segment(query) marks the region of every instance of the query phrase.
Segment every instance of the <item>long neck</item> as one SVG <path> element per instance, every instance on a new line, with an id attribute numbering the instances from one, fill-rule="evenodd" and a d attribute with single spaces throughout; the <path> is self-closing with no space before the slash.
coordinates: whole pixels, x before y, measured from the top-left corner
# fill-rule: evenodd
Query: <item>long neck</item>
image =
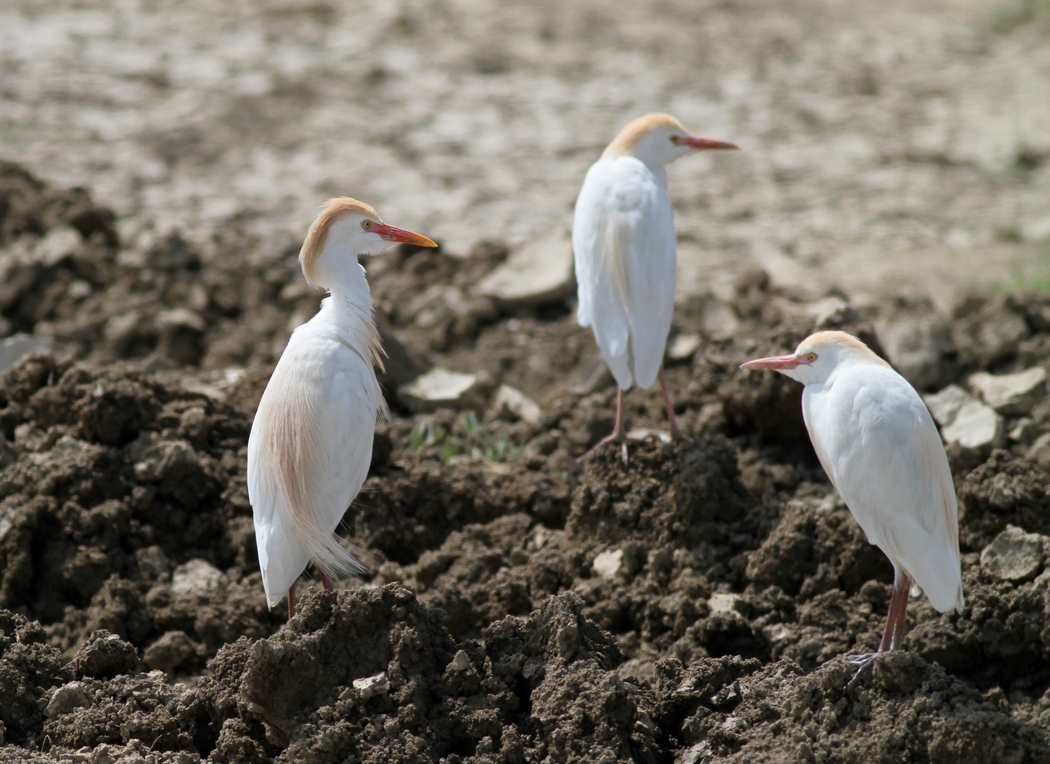
<path id="1" fill-rule="evenodd" d="M 338 269 L 338 274 L 330 274 L 337 277 L 330 279 L 329 296 L 322 303 L 321 315 L 342 335 L 349 346 L 367 351 L 366 359 L 382 368 L 381 343 L 374 320 L 369 286 L 364 269 L 355 258 L 348 258 L 346 264 Z"/>
<path id="2" fill-rule="evenodd" d="M 340 268 L 337 274 L 337 278 L 333 278 L 327 285 L 333 309 L 338 311 L 340 315 L 346 315 L 350 320 L 359 317 L 364 317 L 371 323 L 371 295 L 364 268 L 357 262 L 356 258 L 349 259 L 345 266 Z"/>

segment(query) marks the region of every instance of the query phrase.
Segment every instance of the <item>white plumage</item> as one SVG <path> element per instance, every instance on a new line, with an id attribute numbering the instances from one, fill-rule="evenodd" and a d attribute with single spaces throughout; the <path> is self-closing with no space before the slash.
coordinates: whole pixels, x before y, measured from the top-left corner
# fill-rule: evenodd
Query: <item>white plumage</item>
<path id="1" fill-rule="evenodd" d="M 666 164 L 699 149 L 736 149 L 734 144 L 691 136 L 677 120 L 666 114 L 649 114 L 627 125 L 588 171 L 574 209 L 573 242 L 578 293 L 578 320 L 581 326 L 592 328 L 602 356 L 618 384 L 617 419 L 613 434 L 599 442 L 596 447 L 612 440 L 623 442 L 627 436 L 623 420 L 623 394 L 633 386 L 650 388 L 660 377 L 673 436 L 680 436 L 662 371 L 663 357 L 672 317 L 677 273 L 676 237 L 673 211 L 667 191 Z"/>
<path id="2" fill-rule="evenodd" d="M 677 272 L 676 239 L 672 206 L 666 190 L 666 179 L 633 156 L 600 159 L 588 172 L 576 204 L 573 237 L 578 289 L 578 320 L 581 326 L 592 328 L 603 357 L 621 389 L 628 390 L 634 385 L 647 389 L 655 383 L 671 323 Z"/>
<path id="3" fill-rule="evenodd" d="M 805 384 L 802 399 L 803 417 L 819 460 L 870 542 L 883 550 L 895 568 L 895 589 L 880 650 L 897 649 L 903 638 L 909 579 L 915 579 L 938 611 L 961 610 L 964 605 L 958 539 L 957 503 L 951 473 L 940 435 L 926 406 L 910 384 L 858 339 L 842 332 L 819 332 L 804 340 L 792 355 L 760 359 L 744 364 L 744 368 L 776 370 Z"/>
<path id="4" fill-rule="evenodd" d="M 294 331 L 261 398 L 249 439 L 247 462 L 248 493 L 253 510 L 261 572 L 268 605 L 272 607 L 288 592 L 290 617 L 295 611 L 294 584 L 311 560 L 316 564 L 328 589 L 331 576 L 364 572 L 364 566 L 333 534 L 368 475 L 376 418 L 386 411 L 375 371 L 381 352 L 365 273 L 357 259 L 358 254 L 376 254 L 398 240 L 425 246 L 437 246 L 425 237 L 383 224 L 373 208 L 347 197 L 329 201 L 313 224 L 299 256 L 306 280 L 331 292 L 314 318 Z"/>

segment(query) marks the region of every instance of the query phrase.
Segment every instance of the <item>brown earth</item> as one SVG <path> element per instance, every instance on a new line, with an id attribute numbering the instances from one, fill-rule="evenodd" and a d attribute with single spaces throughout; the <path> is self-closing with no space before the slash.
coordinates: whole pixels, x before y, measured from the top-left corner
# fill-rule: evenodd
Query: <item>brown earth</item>
<path id="1" fill-rule="evenodd" d="M 368 263 L 392 358 L 386 381 L 395 417 L 378 433 L 370 478 L 346 520 L 347 536 L 368 552 L 372 582 L 343 581 L 332 595 L 303 584 L 302 611 L 292 622 L 264 605 L 244 476 L 246 442 L 253 411 L 294 317 L 309 316 L 319 299 L 301 286 L 291 248 L 258 268 L 259 244 L 249 233 L 224 233 L 203 249 L 174 234 L 143 250 L 121 245 L 111 211 L 94 203 L 88 191 L 51 188 L 17 165 L 0 164 L 0 253 L 6 268 L 0 309 L 10 332 L 48 334 L 55 354 L 27 356 L 0 379 L 0 761 L 168 762 L 812 761 L 1050 762 L 1050 573 L 1042 557 L 1021 580 L 1004 580 L 980 555 L 1009 524 L 1036 534 L 1050 553 L 1049 477 L 1028 445 L 1050 425 L 1046 401 L 1005 423 L 1026 431 L 988 453 L 949 447 L 960 503 L 966 609 L 939 616 L 922 596 L 912 597 L 904 653 L 884 656 L 852 686 L 844 655 L 875 648 L 889 601 L 891 569 L 836 498 L 811 451 L 799 415 L 800 388 L 784 378 L 738 371 L 742 359 L 790 348 L 817 324 L 808 305 L 755 269 L 738 277 L 731 305 L 710 296 L 686 300 L 675 315 L 675 333 L 702 333 L 699 350 L 668 368 L 688 442 L 671 448 L 652 440 L 632 445 L 626 467 L 613 448 L 574 460 L 612 425 L 613 384 L 594 376 L 596 350 L 565 299 L 517 309 L 474 295 L 471 286 L 508 254 L 500 245 L 479 245 L 470 259 L 400 249 Z M 842 304 L 819 324 L 848 328 L 880 347 L 899 348 L 902 330 L 936 343 L 935 363 L 900 364 L 922 388 L 936 390 L 977 370 L 1002 372 L 1046 364 L 1050 354 L 1050 298 L 1033 293 L 961 300 L 948 321 L 927 300 L 889 300 L 879 313 Z M 412 414 L 395 387 L 419 369 L 437 364 L 483 375 L 472 410 Z M 530 425 L 488 405 L 499 384 L 514 385 L 541 404 L 542 417 Z M 660 396 L 636 391 L 628 399 L 632 425 L 661 426 Z M 713 304 L 740 323 L 731 334 L 703 332 Z M 464 299 L 416 299 L 437 283 Z"/>

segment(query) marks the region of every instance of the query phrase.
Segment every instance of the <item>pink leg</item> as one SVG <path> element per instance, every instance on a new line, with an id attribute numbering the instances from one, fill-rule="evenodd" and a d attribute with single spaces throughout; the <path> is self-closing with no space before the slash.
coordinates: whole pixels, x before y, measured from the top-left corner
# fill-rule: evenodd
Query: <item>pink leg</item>
<path id="1" fill-rule="evenodd" d="M 296 586 L 294 581 L 288 592 L 288 616 L 290 621 L 294 617 L 296 610 Z"/>
<path id="2" fill-rule="evenodd" d="M 625 391 L 618 388 L 617 402 L 615 423 L 613 432 L 609 435 L 603 438 L 583 455 L 577 458 L 576 462 L 580 462 L 587 458 L 604 445 L 610 442 L 617 442 L 621 443 L 622 449 L 622 458 L 625 465 L 628 463 L 627 446 L 627 438 L 624 421 L 624 413 Z"/>
<path id="3" fill-rule="evenodd" d="M 331 580 L 329 576 L 322 570 L 320 573 L 323 586 L 326 591 L 333 591 L 333 585 Z"/>
<path id="4" fill-rule="evenodd" d="M 911 581 L 907 573 L 897 571 L 886 625 L 883 637 L 880 643 L 879 652 L 900 649 L 905 631 L 905 619 Z"/>
<path id="5" fill-rule="evenodd" d="M 664 369 L 661 367 L 659 374 L 659 378 L 664 398 L 671 436 L 674 441 L 680 441 L 685 439 L 683 434 L 680 429 L 676 417 L 674 413 L 672 400 L 666 380 Z"/>
<path id="6" fill-rule="evenodd" d="M 847 689 L 855 684 L 865 668 L 872 664 L 879 653 L 899 649 L 903 641 L 905 630 L 905 618 L 911 580 L 907 574 L 895 568 L 895 582 L 883 635 L 877 652 L 852 656 L 848 658 L 849 662 L 858 667 L 853 677 L 847 684 Z"/>

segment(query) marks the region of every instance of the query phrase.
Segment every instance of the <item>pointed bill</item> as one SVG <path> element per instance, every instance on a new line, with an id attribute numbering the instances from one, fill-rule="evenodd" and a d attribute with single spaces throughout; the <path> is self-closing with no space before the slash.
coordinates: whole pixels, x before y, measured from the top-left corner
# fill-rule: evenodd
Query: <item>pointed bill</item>
<path id="1" fill-rule="evenodd" d="M 712 139 L 696 136 L 688 136 L 682 143 L 696 150 L 740 150 L 740 147 L 734 143 Z"/>
<path id="2" fill-rule="evenodd" d="M 383 223 L 374 223 L 370 229 L 371 232 L 377 234 L 385 240 L 395 242 L 401 242 L 423 247 L 438 247 L 437 243 L 425 236 L 411 231 Z"/>
<path id="3" fill-rule="evenodd" d="M 803 362 L 794 354 L 785 355 L 762 358 L 749 361 L 740 366 L 745 369 L 760 370 L 765 369 L 772 370 L 793 369 L 798 367 Z"/>

